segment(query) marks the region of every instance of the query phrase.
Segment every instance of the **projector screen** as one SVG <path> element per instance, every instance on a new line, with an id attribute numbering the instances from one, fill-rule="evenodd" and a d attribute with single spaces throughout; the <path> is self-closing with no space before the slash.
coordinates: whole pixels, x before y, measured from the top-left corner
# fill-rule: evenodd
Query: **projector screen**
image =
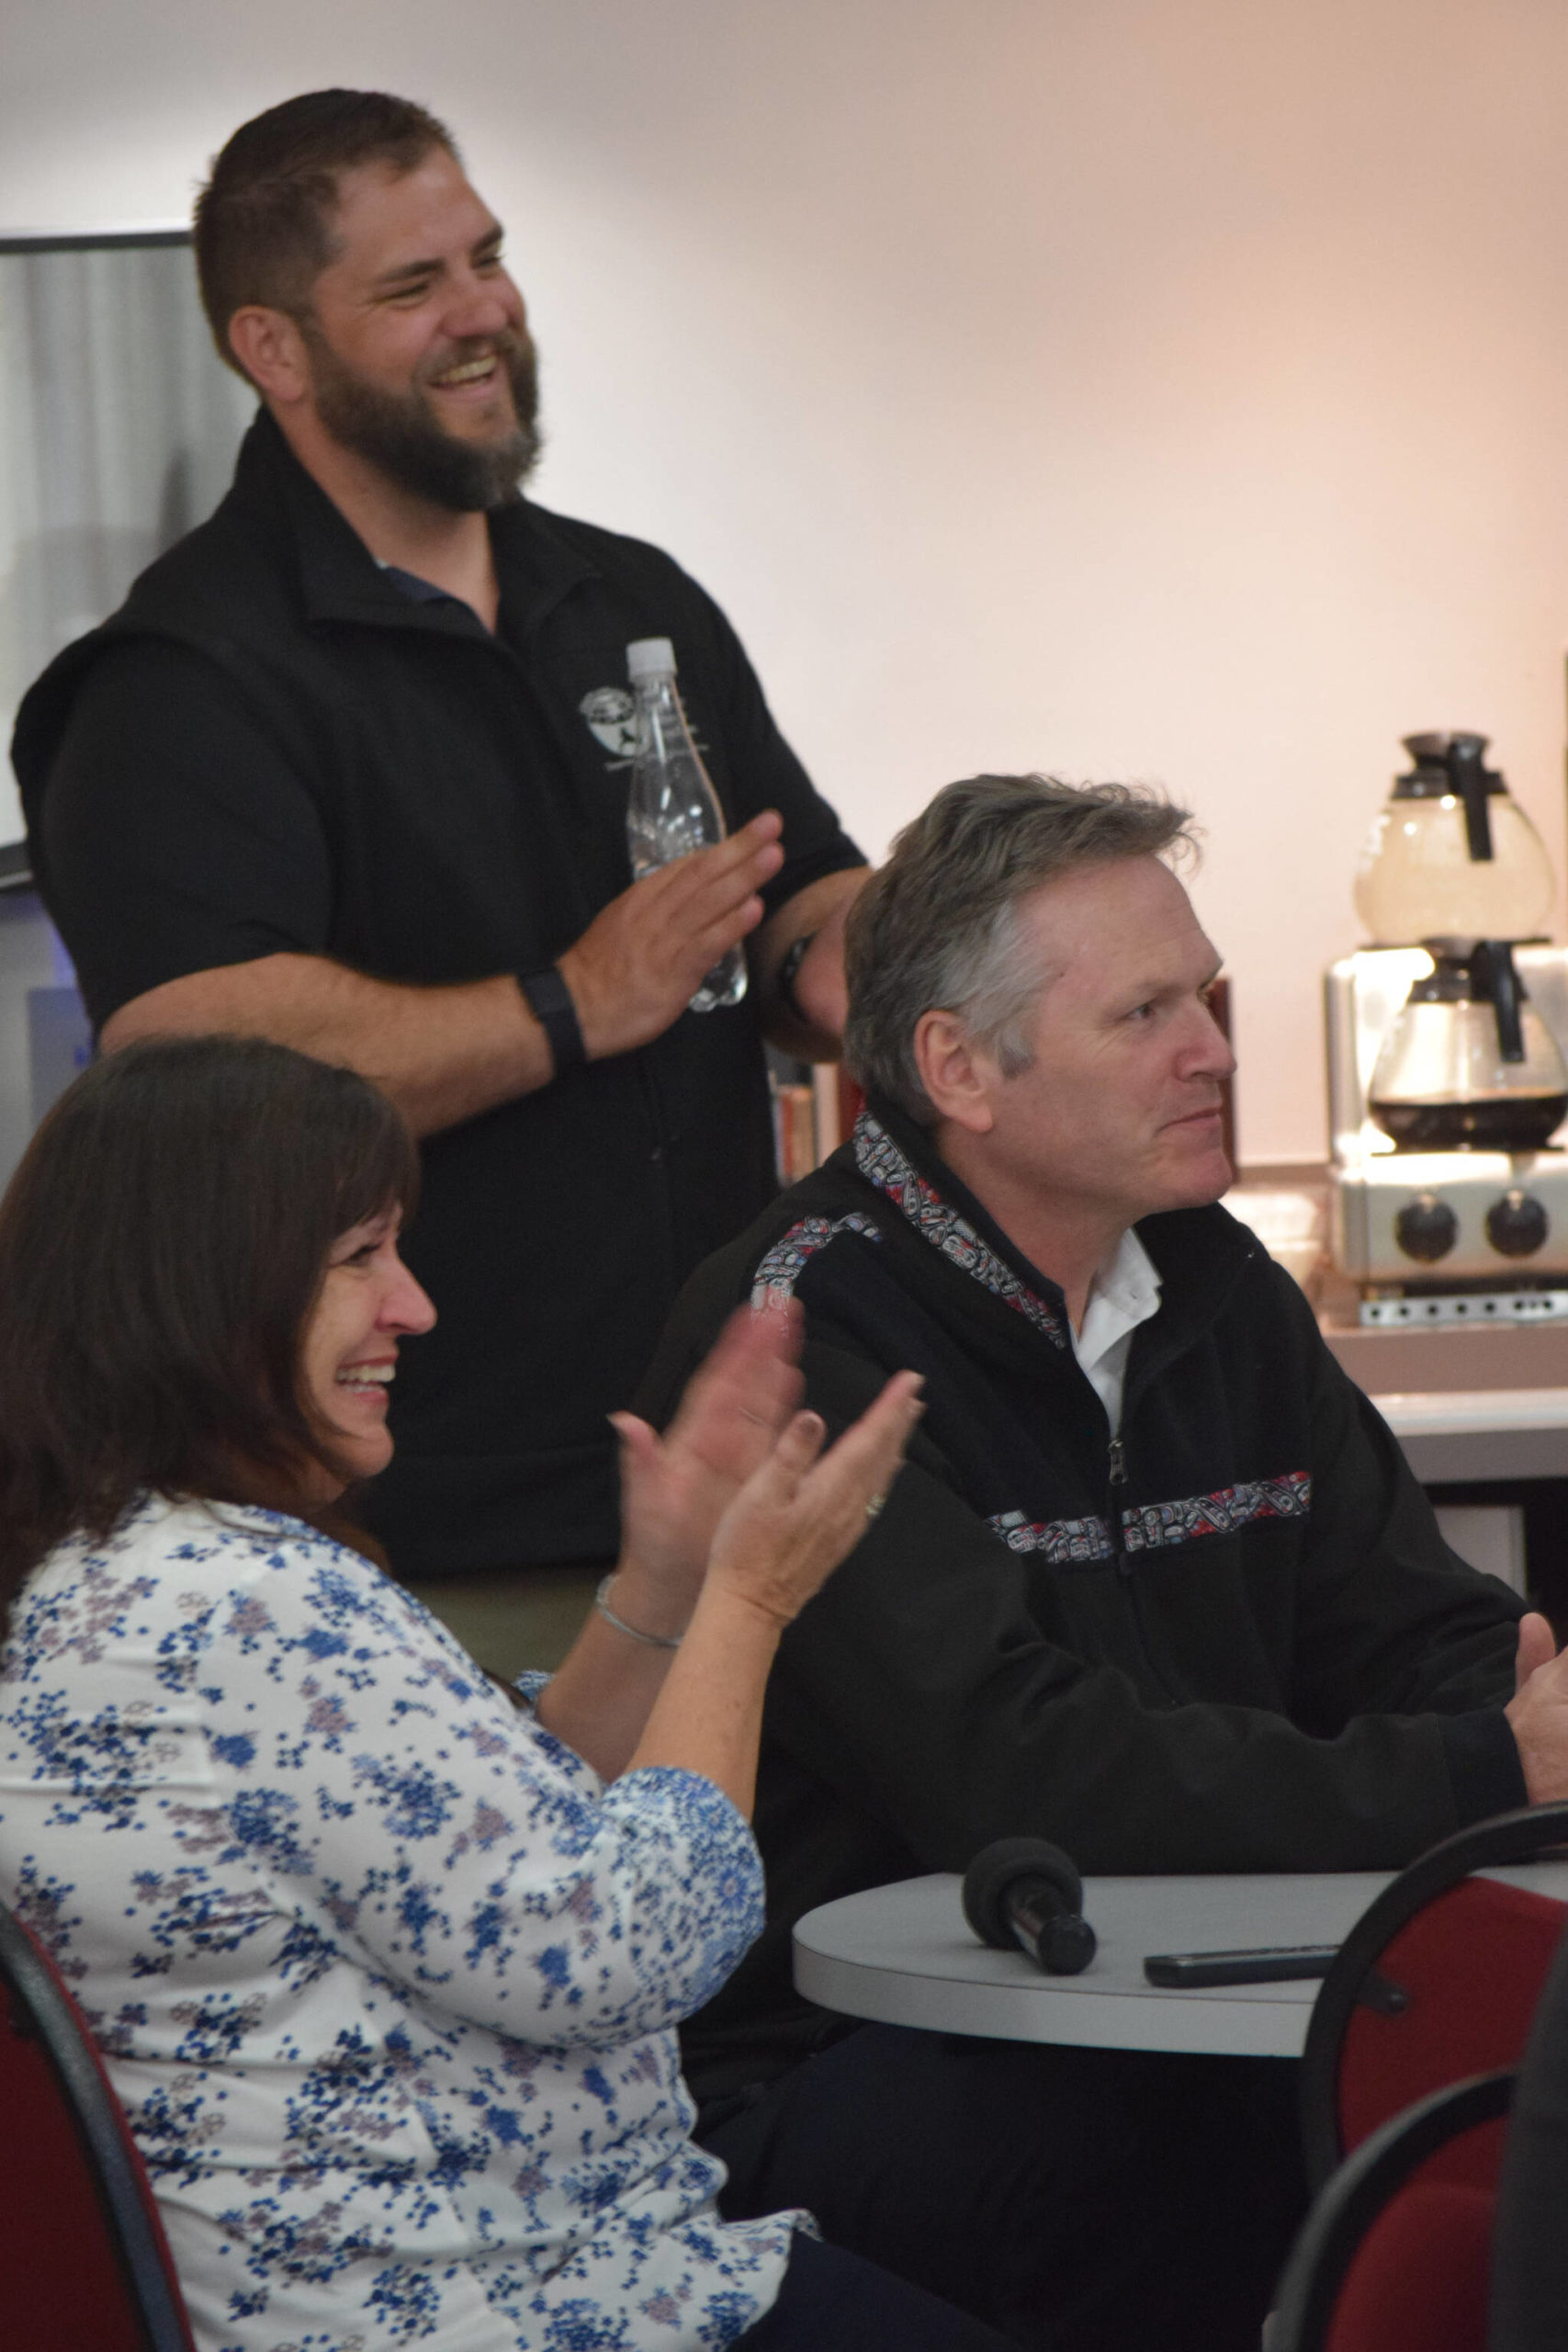
<path id="1" fill-rule="evenodd" d="M 0 729 L 7 745 L 16 707 L 28 685 L 56 652 L 114 610 L 138 571 L 212 509 L 226 488 L 240 437 L 254 411 L 254 395 L 217 359 L 199 306 L 187 232 L 154 230 L 62 235 L 0 235 Z M 0 884 L 26 876 L 21 813 L 7 757 L 0 766 Z"/>

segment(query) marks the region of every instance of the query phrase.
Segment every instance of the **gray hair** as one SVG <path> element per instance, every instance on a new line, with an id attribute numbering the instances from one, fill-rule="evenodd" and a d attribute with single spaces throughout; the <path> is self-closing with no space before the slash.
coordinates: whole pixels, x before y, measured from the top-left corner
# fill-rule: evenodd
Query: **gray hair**
<path id="1" fill-rule="evenodd" d="M 1038 962 L 1021 946 L 1018 912 L 1024 899 L 1068 870 L 1194 845 L 1191 816 L 1145 788 L 1116 784 L 1076 786 L 1032 773 L 1018 776 L 983 775 L 949 785 L 897 836 L 887 861 L 868 881 L 852 909 L 845 947 L 849 1011 L 844 1035 L 845 1065 L 866 1090 L 885 1096 L 924 1126 L 939 1116 L 919 1079 L 913 1050 L 915 1025 L 926 1011 L 940 1007 L 961 1016 L 968 1035 L 1010 1077 L 1028 1068 L 1033 1055 L 1024 1025 L 1044 982 Z"/>

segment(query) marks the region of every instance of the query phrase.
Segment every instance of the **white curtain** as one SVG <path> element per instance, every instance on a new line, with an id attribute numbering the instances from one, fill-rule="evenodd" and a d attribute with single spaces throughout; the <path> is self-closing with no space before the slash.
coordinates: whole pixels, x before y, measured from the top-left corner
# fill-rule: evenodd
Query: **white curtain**
<path id="1" fill-rule="evenodd" d="M 48 241 L 0 240 L 0 742 L 6 742 L 20 695 L 54 653 L 113 610 L 139 571 L 215 506 L 226 486 L 240 436 L 254 410 L 254 395 L 218 360 L 199 309 L 188 242 L 116 237 L 84 247 Z M 22 822 L 7 761 L 0 761 L 0 848 L 19 839 Z"/>

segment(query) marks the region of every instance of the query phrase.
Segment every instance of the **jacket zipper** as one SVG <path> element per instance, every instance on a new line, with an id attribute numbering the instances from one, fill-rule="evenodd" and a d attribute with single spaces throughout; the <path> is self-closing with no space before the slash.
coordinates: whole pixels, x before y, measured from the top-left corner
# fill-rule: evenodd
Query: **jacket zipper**
<path id="1" fill-rule="evenodd" d="M 1123 1519 L 1121 1505 L 1121 1492 L 1126 1482 L 1123 1440 L 1118 1434 L 1111 1440 L 1109 1453 L 1109 1512 L 1115 1566 L 1119 1576 L 1125 1578 L 1131 1575 L 1131 1564 L 1125 1549 Z"/>
<path id="2" fill-rule="evenodd" d="M 1133 1564 L 1126 1546 L 1122 1496 L 1127 1482 L 1123 1441 L 1119 1434 L 1111 1439 L 1109 1450 L 1109 1509 L 1115 1570 L 1124 1590 L 1132 1621 L 1151 1681 L 1175 1704 L 1178 1697 L 1156 1665 L 1147 1639 L 1138 1588 L 1134 1579 Z"/>

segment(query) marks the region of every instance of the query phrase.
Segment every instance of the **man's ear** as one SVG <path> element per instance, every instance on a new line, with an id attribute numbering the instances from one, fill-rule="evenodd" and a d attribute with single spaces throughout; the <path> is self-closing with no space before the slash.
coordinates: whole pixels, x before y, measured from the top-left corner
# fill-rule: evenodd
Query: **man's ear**
<path id="1" fill-rule="evenodd" d="M 230 346 L 240 366 L 263 394 L 285 406 L 296 405 L 310 396 L 311 379 L 308 350 L 297 322 L 286 312 L 266 306 L 248 304 L 231 316 L 227 331 Z"/>
<path id="2" fill-rule="evenodd" d="M 922 1085 L 940 1118 L 978 1134 L 990 1132 L 995 1117 L 991 1096 L 999 1076 L 992 1060 L 972 1044 L 962 1020 L 951 1011 L 936 1009 L 924 1012 L 917 1023 L 912 1040 L 914 1058 Z"/>

